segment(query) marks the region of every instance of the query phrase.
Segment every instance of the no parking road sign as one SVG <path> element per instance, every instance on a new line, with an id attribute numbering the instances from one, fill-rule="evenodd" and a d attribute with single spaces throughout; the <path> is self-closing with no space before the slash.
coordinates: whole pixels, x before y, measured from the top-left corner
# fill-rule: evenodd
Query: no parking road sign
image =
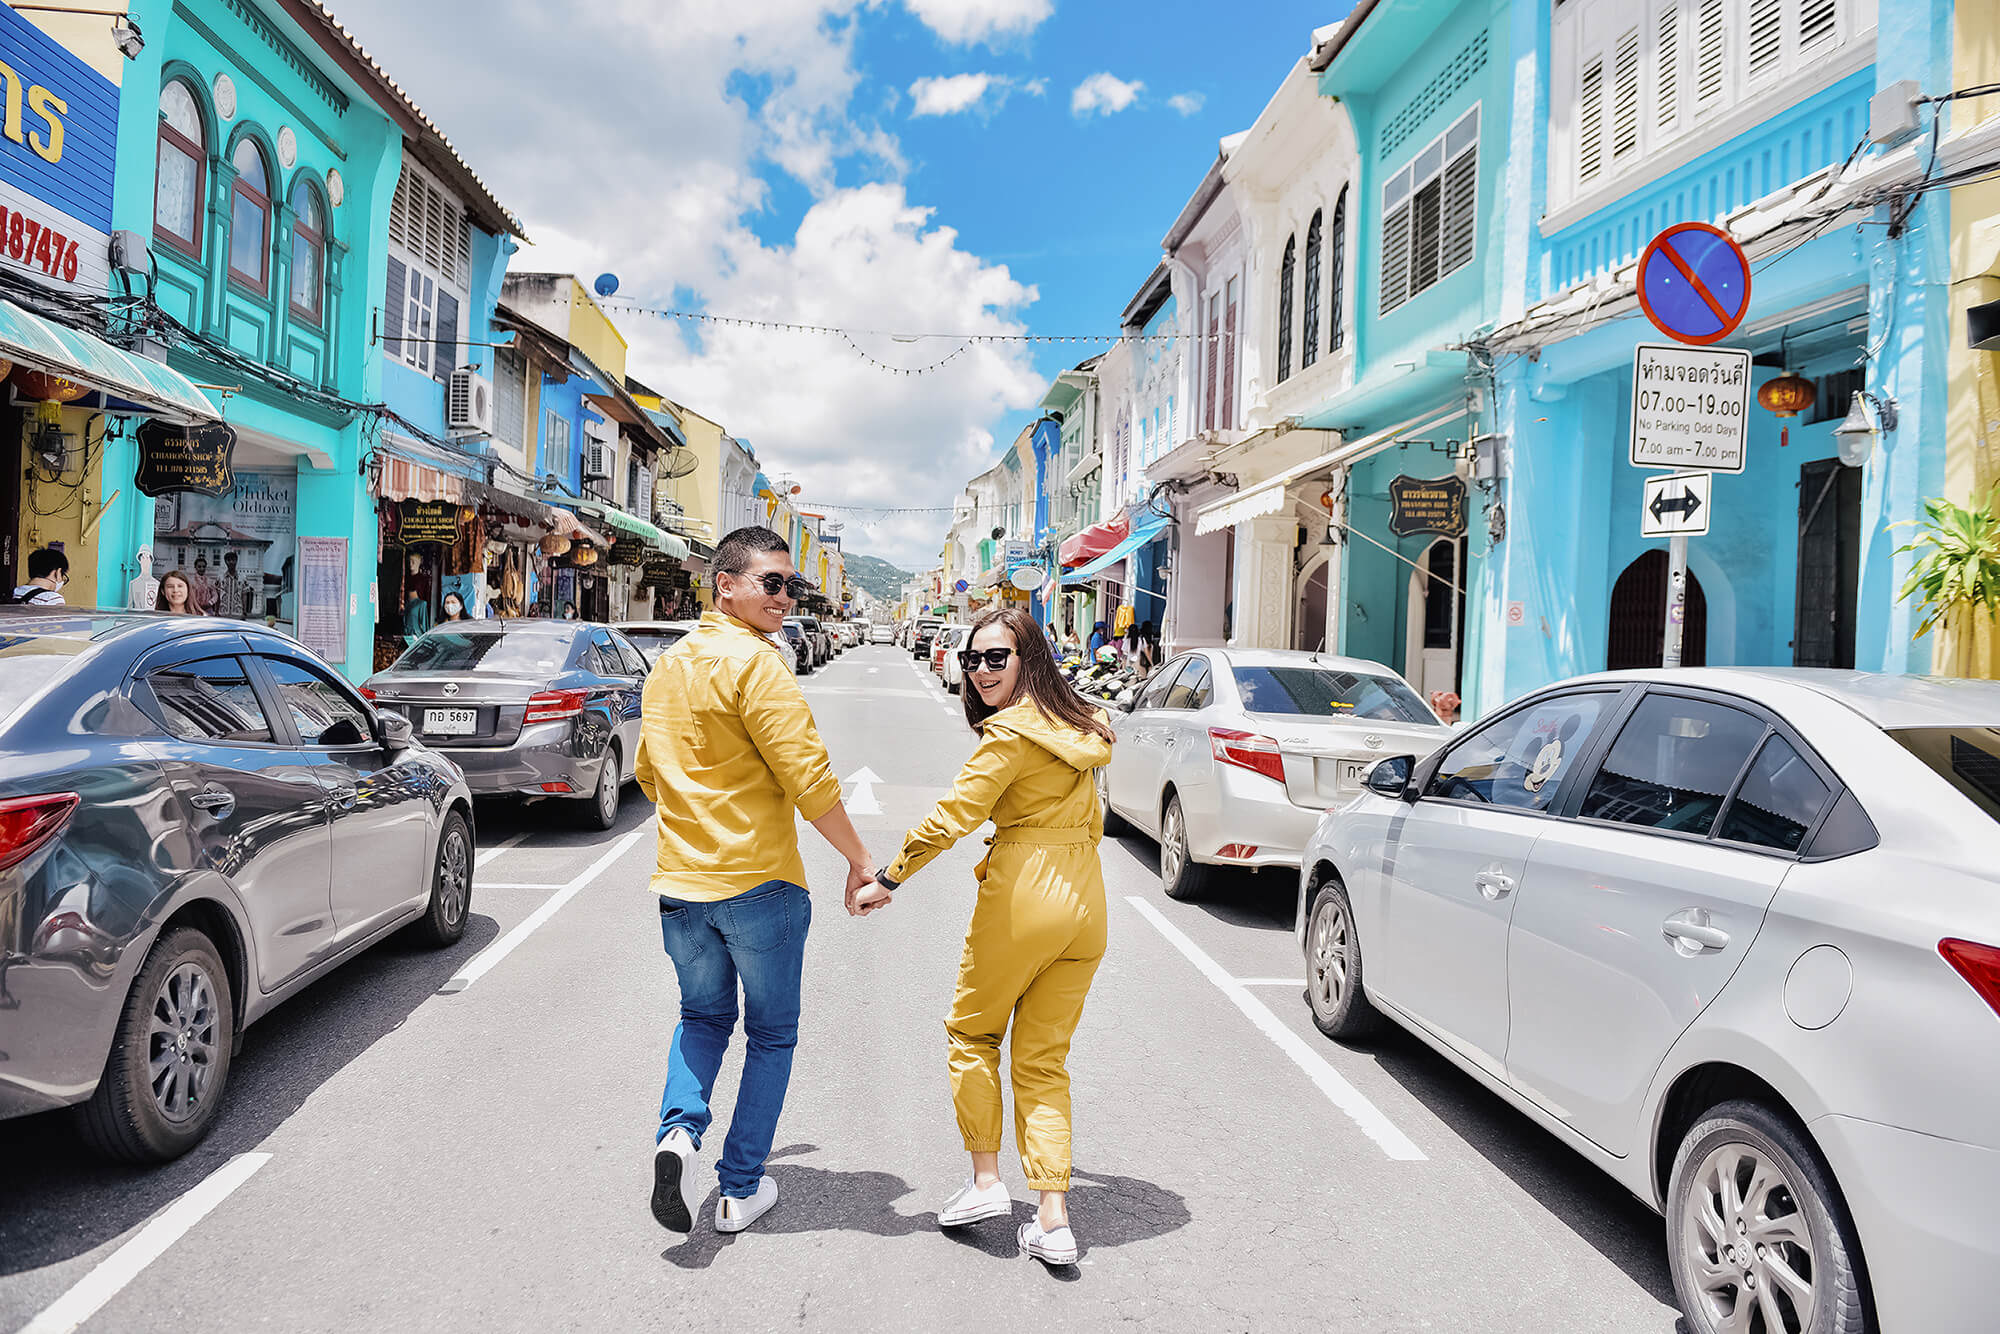
<path id="1" fill-rule="evenodd" d="M 1638 297 L 1646 316 L 1664 333 L 1680 342 L 1698 345 L 1714 343 L 1734 332 L 1747 313 L 1751 290 L 1750 262 L 1730 234 L 1707 223 L 1685 222 L 1666 228 L 1653 239 L 1641 256 L 1638 271 Z"/>

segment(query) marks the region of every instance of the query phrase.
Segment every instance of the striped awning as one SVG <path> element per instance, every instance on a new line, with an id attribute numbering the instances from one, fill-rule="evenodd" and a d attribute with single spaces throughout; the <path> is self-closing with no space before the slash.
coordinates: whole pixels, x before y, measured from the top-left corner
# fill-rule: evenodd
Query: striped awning
<path id="1" fill-rule="evenodd" d="M 221 421 L 222 413 L 201 389 L 185 376 L 160 363 L 116 348 L 98 337 L 39 316 L 9 301 L 0 300 L 0 357 L 102 390 L 172 419 L 197 422 Z"/>

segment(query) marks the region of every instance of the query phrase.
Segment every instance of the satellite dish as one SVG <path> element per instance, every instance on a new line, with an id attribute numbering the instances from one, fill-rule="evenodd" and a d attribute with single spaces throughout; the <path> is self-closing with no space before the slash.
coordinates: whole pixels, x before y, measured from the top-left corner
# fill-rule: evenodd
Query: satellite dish
<path id="1" fill-rule="evenodd" d="M 1045 570 L 1035 566 L 1023 565 L 1015 568 L 1008 576 L 1008 581 L 1018 590 L 1031 593 L 1040 589 L 1046 581 L 1047 577 Z"/>
<path id="2" fill-rule="evenodd" d="M 660 475 L 667 479 L 681 479 L 694 473 L 699 468 L 699 457 L 690 449 L 673 449 L 667 456 Z"/>
<path id="3" fill-rule="evenodd" d="M 619 280 L 615 274 L 605 272 L 597 276 L 593 284 L 593 289 L 599 297 L 609 297 L 616 293 L 619 286 Z"/>

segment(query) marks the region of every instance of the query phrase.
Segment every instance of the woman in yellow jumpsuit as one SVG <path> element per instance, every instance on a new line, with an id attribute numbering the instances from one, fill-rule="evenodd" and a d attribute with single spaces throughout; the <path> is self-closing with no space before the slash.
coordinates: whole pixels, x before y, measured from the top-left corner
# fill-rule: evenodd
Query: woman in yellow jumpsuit
<path id="1" fill-rule="evenodd" d="M 1066 1059 L 1083 1004 L 1106 945 L 1106 900 L 1099 856 L 1102 822 L 1092 771 L 1110 761 L 1113 733 L 1103 712 L 1088 704 L 1061 679 L 1044 633 L 1025 612 L 1010 607 L 981 613 L 963 655 L 965 717 L 981 739 L 950 793 L 906 839 L 897 858 L 856 901 L 863 912 L 882 905 L 902 881 L 991 818 L 991 851 L 977 869 L 979 889 L 963 952 L 956 996 L 946 1025 L 957 1122 L 973 1165 L 973 1179 L 940 1211 L 940 1225 L 950 1228 L 1012 1213 L 1011 1198 L 997 1171 L 1004 1122 L 998 1053 L 1012 1015 L 1011 1071 L 1017 1140 L 1029 1188 L 1041 1192 L 1037 1219 L 1020 1227 L 1022 1250 L 1050 1264 L 1074 1264 L 1079 1251 L 1065 1210 L 1071 1165 L 1071 1099 Z"/>

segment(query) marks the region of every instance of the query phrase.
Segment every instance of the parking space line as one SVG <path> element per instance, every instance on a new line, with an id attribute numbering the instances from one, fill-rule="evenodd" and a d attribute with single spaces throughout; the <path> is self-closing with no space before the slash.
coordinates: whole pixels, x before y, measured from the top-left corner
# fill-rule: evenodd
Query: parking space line
<path id="1" fill-rule="evenodd" d="M 165 1209 L 20 1330 L 18 1334 L 69 1334 L 89 1319 L 180 1238 L 272 1158 L 270 1153 L 250 1152 L 237 1155 Z"/>
<path id="2" fill-rule="evenodd" d="M 581 873 L 559 889 L 524 920 L 469 961 L 467 965 L 440 987 L 437 994 L 448 995 L 462 992 L 508 955 L 567 902 L 595 879 L 607 867 L 619 858 L 637 841 L 653 832 L 652 821 L 629 832 Z"/>
<path id="3" fill-rule="evenodd" d="M 537 890 L 550 891 L 562 888 L 560 884 L 550 883 L 499 882 L 481 881 L 477 887 L 483 890 Z"/>
<path id="4" fill-rule="evenodd" d="M 482 868 L 498 856 L 523 842 L 528 835 L 524 832 L 518 832 L 496 844 L 479 852 L 475 860 L 475 868 Z"/>
<path id="5" fill-rule="evenodd" d="M 1239 985 L 1246 987 L 1259 986 L 1304 988 L 1305 984 L 1305 979 L 1289 978 L 1238 978 L 1233 980 Z"/>
<path id="6" fill-rule="evenodd" d="M 1428 1157 L 1359 1091 L 1247 990 L 1245 983 L 1229 976 L 1216 962 L 1142 897 L 1129 894 L 1125 899 L 1173 945 L 1306 1074 L 1318 1088 L 1394 1161 L 1425 1161 Z"/>

